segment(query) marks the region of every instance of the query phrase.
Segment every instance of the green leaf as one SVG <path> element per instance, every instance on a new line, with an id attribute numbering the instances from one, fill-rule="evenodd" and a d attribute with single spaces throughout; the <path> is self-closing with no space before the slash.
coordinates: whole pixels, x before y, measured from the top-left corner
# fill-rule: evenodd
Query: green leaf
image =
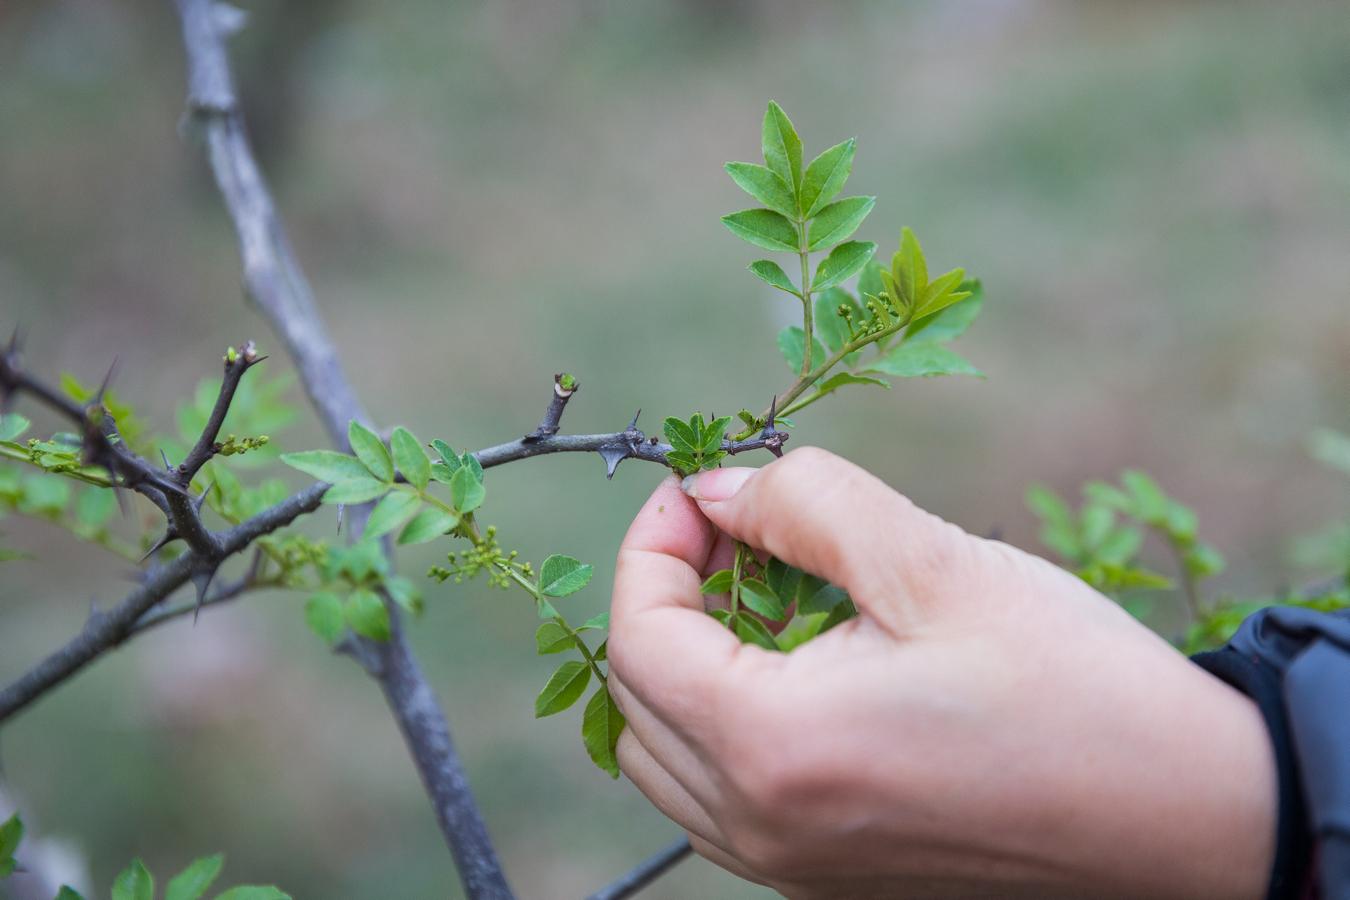
<path id="1" fill-rule="evenodd" d="M 786 616 L 784 603 L 772 589 L 764 582 L 758 579 L 746 579 L 740 583 L 740 601 L 746 607 L 764 617 L 776 621 L 782 621 Z"/>
<path id="2" fill-rule="evenodd" d="M 1174 500 L 1169 499 L 1166 517 L 1166 530 L 1171 537 L 1177 540 L 1188 542 L 1195 539 L 1198 527 L 1198 519 L 1196 513 L 1188 507 Z"/>
<path id="3" fill-rule="evenodd" d="M 370 474 L 365 466 L 355 457 L 329 450 L 314 450 L 282 454 L 279 461 L 318 480 L 336 484 L 355 479 L 370 479 Z"/>
<path id="4" fill-rule="evenodd" d="M 335 594 L 325 591 L 312 595 L 306 602 L 304 610 L 306 622 L 314 633 L 330 644 L 335 643 L 342 635 L 346 628 L 342 602 Z"/>
<path id="5" fill-rule="evenodd" d="M 928 284 L 927 265 L 921 246 L 910 228 L 903 227 L 899 249 L 893 258 L 892 267 L 892 274 L 899 287 L 902 300 L 911 305 L 917 304 Z"/>
<path id="6" fill-rule="evenodd" d="M 953 305 L 965 300 L 972 296 L 968 293 L 956 290 L 955 286 L 964 276 L 964 270 L 957 269 L 940 276 L 939 281 L 931 283 L 913 314 L 912 321 L 922 321 Z"/>
<path id="7" fill-rule="evenodd" d="M 243 885 L 234 887 L 216 896 L 215 900 L 293 900 L 290 896 L 274 886 L 265 886 Z"/>
<path id="8" fill-rule="evenodd" d="M 1042 543 L 1066 560 L 1079 560 L 1083 551 L 1079 541 L 1077 525 L 1074 515 L 1065 502 L 1053 490 L 1041 485 L 1033 485 L 1026 490 L 1025 499 L 1027 506 L 1042 519 L 1042 528 L 1039 536 Z"/>
<path id="9" fill-rule="evenodd" d="M 795 597 L 799 585 L 804 574 L 801 570 L 789 565 L 776 557 L 771 557 L 765 567 L 764 580 L 769 587 L 785 604 L 789 602 Z"/>
<path id="10" fill-rule="evenodd" d="M 409 431 L 402 427 L 396 427 L 392 432 L 390 445 L 392 450 L 394 461 L 398 469 L 410 483 L 419 490 L 425 489 L 430 479 L 430 461 L 419 440 Z"/>
<path id="11" fill-rule="evenodd" d="M 453 514 L 429 505 L 418 512 L 398 536 L 397 543 L 401 545 L 419 544 L 433 540 L 445 534 L 458 524 L 458 518 Z"/>
<path id="12" fill-rule="evenodd" d="M 962 357 L 941 345 L 926 342 L 906 343 L 867 364 L 867 370 L 902 377 L 936 376 L 945 375 L 973 375 L 982 377 L 982 373 Z"/>
<path id="13" fill-rule="evenodd" d="M 1121 480 L 1123 485 L 1133 498 L 1135 515 L 1142 521 L 1156 527 L 1165 527 L 1170 500 L 1153 479 L 1143 472 L 1136 470 L 1129 470 L 1122 473 Z"/>
<path id="14" fill-rule="evenodd" d="M 701 445 L 700 436 L 695 434 L 690 425 L 676 417 L 667 417 L 663 423 L 663 432 L 665 436 L 675 450 L 690 454 L 700 453 Z"/>
<path id="15" fill-rule="evenodd" d="M 751 263 L 748 267 L 752 273 L 766 283 L 772 286 L 795 296 L 800 296 L 796 288 L 778 264 L 770 260 L 758 260 Z"/>
<path id="16" fill-rule="evenodd" d="M 574 646 L 574 641 L 571 635 L 558 623 L 554 621 L 542 622 L 536 632 L 536 647 L 538 655 L 546 655 L 564 651 Z"/>
<path id="17" fill-rule="evenodd" d="M 535 700 L 535 717 L 540 718 L 558 713 L 570 707 L 579 699 L 589 682 L 591 674 L 590 666 L 583 662 L 572 660 L 560 664 Z"/>
<path id="18" fill-rule="evenodd" d="M 139 858 L 133 860 L 116 878 L 112 887 L 112 900 L 153 900 L 154 886 L 154 878 Z"/>
<path id="19" fill-rule="evenodd" d="M 851 138 L 824 151 L 811 162 L 807 168 L 802 182 L 800 205 L 807 219 L 815 216 L 823 206 L 837 195 L 850 175 L 855 152 L 856 140 Z"/>
<path id="20" fill-rule="evenodd" d="M 796 227 L 786 218 L 780 214 L 771 210 L 762 208 L 745 210 L 723 216 L 721 221 L 733 234 L 754 245 L 765 249 L 797 253 L 799 236 Z"/>
<path id="21" fill-rule="evenodd" d="M 582 589 L 591 579 L 594 567 L 590 564 L 583 564 L 578 560 L 569 556 L 554 554 L 545 559 L 540 568 L 539 582 L 542 593 L 551 597 L 564 597 Z"/>
<path id="22" fill-rule="evenodd" d="M 732 617 L 734 632 L 743 643 L 755 644 L 767 650 L 778 651 L 778 646 L 773 636 L 760 620 L 751 615 L 741 612 Z"/>
<path id="23" fill-rule="evenodd" d="M 352 420 L 349 424 L 348 434 L 349 442 L 357 457 L 374 477 L 385 482 L 392 482 L 395 476 L 393 462 L 389 452 L 379 436 L 356 420 Z"/>
<path id="24" fill-rule="evenodd" d="M 8 859 L 14 855 L 22 840 L 24 833 L 24 827 L 19 815 L 15 813 L 0 826 L 0 860 Z"/>
<path id="25" fill-rule="evenodd" d="M 482 482 L 475 474 L 471 467 L 463 466 L 452 475 L 450 486 L 451 499 L 453 507 L 462 515 L 472 512 L 481 506 L 485 498 L 485 488 Z"/>
<path id="26" fill-rule="evenodd" d="M 822 382 L 814 393 L 813 397 L 822 397 L 836 391 L 845 386 L 854 384 L 865 385 L 875 385 L 889 389 L 890 385 L 887 381 L 873 377 L 845 372 L 839 372 Z"/>
<path id="27" fill-rule="evenodd" d="M 330 504 L 354 504 L 367 502 L 380 497 L 390 491 L 391 487 L 389 483 L 367 477 L 360 479 L 351 479 L 332 486 L 324 493 L 323 502 Z"/>
<path id="28" fill-rule="evenodd" d="M 601 685 L 588 702 L 583 715 L 582 730 L 583 743 L 592 761 L 600 768 L 616 779 L 619 774 L 618 764 L 614 753 L 618 738 L 625 725 L 625 721 L 605 686 Z"/>
<path id="29" fill-rule="evenodd" d="M 444 441 L 439 439 L 431 440 L 431 446 L 435 449 L 441 460 L 452 472 L 460 467 L 462 463 L 460 455 Z"/>
<path id="30" fill-rule="evenodd" d="M 1126 526 L 1115 528 L 1094 550 L 1095 558 L 1108 565 L 1123 567 L 1138 554 L 1145 536 L 1139 529 Z"/>
<path id="31" fill-rule="evenodd" d="M 362 535 L 370 537 L 379 537 L 402 526 L 418 509 L 422 502 L 420 497 L 411 491 L 402 489 L 396 489 L 391 491 L 373 507 Z"/>
<path id="32" fill-rule="evenodd" d="M 829 612 L 818 612 L 807 615 L 798 615 L 793 617 L 786 627 L 775 636 L 775 641 L 778 649 L 784 652 L 788 652 L 805 643 L 818 635 L 829 616 Z"/>
<path id="33" fill-rule="evenodd" d="M 794 373 L 799 373 L 802 368 L 805 339 L 804 331 L 798 326 L 791 326 L 778 333 L 778 345 L 781 353 Z M 812 347 L 811 369 L 813 370 L 823 364 L 827 358 L 827 353 L 813 334 Z"/>
<path id="34" fill-rule="evenodd" d="M 812 290 L 820 290 L 834 286 L 858 273 L 875 252 L 877 246 L 874 242 L 848 241 L 835 247 L 819 265 L 812 282 Z"/>
<path id="35" fill-rule="evenodd" d="M 1105 506 L 1094 504 L 1088 504 L 1081 511 L 1080 537 L 1083 544 L 1090 552 L 1095 551 L 1100 544 L 1111 532 L 1115 524 L 1115 514 L 1113 510 Z"/>
<path id="36" fill-rule="evenodd" d="M 31 424 L 30 420 L 18 413 L 7 413 L 0 416 L 0 441 L 14 441 L 27 431 Z"/>
<path id="37" fill-rule="evenodd" d="M 1201 543 L 1188 550 L 1183 557 L 1183 563 L 1189 575 L 1196 578 L 1205 578 L 1221 573 L 1225 567 L 1226 563 L 1223 556 L 1211 546 Z"/>
<path id="38" fill-rule="evenodd" d="M 62 885 L 55 896 L 54 900 L 86 900 L 83 896 L 67 885 Z"/>
<path id="39" fill-rule="evenodd" d="M 686 475 L 691 474 L 701 469 L 701 464 L 691 453 L 677 450 L 672 450 L 667 453 L 667 462 L 681 474 Z"/>
<path id="40" fill-rule="evenodd" d="M 577 629 L 579 631 L 589 629 L 597 629 L 601 630 L 608 629 L 610 622 L 610 611 L 604 611 L 590 618 Z"/>
<path id="41" fill-rule="evenodd" d="M 786 114 L 777 103 L 770 101 L 762 124 L 762 151 L 767 167 L 778 175 L 796 194 L 802 182 L 802 144 L 795 128 Z"/>
<path id="42" fill-rule="evenodd" d="M 969 297 L 942 310 L 935 314 L 913 322 L 906 328 L 903 339 L 912 340 L 921 334 L 924 342 L 945 343 L 962 335 L 970 326 L 982 310 L 983 300 L 982 286 L 979 281 L 967 281 L 961 284 L 961 291 L 970 293 Z"/>
<path id="43" fill-rule="evenodd" d="M 700 592 L 705 595 L 715 595 L 729 592 L 734 582 L 734 574 L 732 569 L 724 569 L 716 572 L 707 578 L 700 587 Z"/>
<path id="44" fill-rule="evenodd" d="M 1100 481 L 1093 481 L 1083 485 L 1083 495 L 1089 500 L 1112 508 L 1132 516 L 1134 515 L 1134 503 L 1131 497 L 1114 486 Z"/>
<path id="45" fill-rule="evenodd" d="M 747 193 L 765 206 L 790 218 L 795 218 L 797 214 L 795 197 L 793 190 L 778 174 L 763 166 L 742 162 L 726 163 L 725 169 L 736 184 Z"/>
<path id="46" fill-rule="evenodd" d="M 798 615 L 810 615 L 824 612 L 828 613 L 841 604 L 849 600 L 847 592 L 842 588 L 829 583 L 823 583 L 808 593 L 804 591 L 799 592 L 797 610 Z"/>
<path id="47" fill-rule="evenodd" d="M 836 201 L 824 207 L 812 221 L 809 229 L 808 250 L 817 251 L 848 238 L 859 226 L 875 205 L 875 197 L 865 196 L 855 196 Z"/>
<path id="48" fill-rule="evenodd" d="M 408 578 L 401 576 L 394 576 L 385 580 L 385 588 L 391 598 L 402 608 L 414 615 L 420 615 L 423 609 L 423 600 L 421 590 Z"/>
<path id="49" fill-rule="evenodd" d="M 704 429 L 702 437 L 702 451 L 705 455 L 714 453 L 721 449 L 722 444 L 727 428 L 731 421 L 730 417 L 720 417 L 711 421 Z"/>
<path id="50" fill-rule="evenodd" d="M 546 620 L 559 619 L 560 615 L 557 610 L 548 600 L 541 597 L 536 599 L 537 611 L 539 618 Z"/>
<path id="51" fill-rule="evenodd" d="M 604 639 L 592 655 L 597 662 L 607 660 L 607 639 Z"/>
<path id="52" fill-rule="evenodd" d="M 390 621 L 387 609 L 379 596 L 369 589 L 359 588 L 351 593 L 346 603 L 344 611 L 347 624 L 357 634 L 379 641 L 387 641 L 390 636 Z"/>
<path id="53" fill-rule="evenodd" d="M 223 853 L 196 859 L 181 872 L 170 880 L 166 888 L 165 900 L 199 900 L 219 875 L 224 861 Z"/>

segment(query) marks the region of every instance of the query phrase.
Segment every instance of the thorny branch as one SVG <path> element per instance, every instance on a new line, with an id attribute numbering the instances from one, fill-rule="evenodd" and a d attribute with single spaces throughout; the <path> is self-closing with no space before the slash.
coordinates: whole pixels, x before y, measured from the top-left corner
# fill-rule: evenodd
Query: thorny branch
<path id="1" fill-rule="evenodd" d="M 22 709 L 48 690 L 67 679 L 107 650 L 120 644 L 139 630 L 137 626 L 148 611 L 190 580 L 217 567 L 221 560 L 241 551 L 263 536 L 289 524 L 301 515 L 318 508 L 327 485 L 318 483 L 250 519 L 218 535 L 221 559 L 202 557 L 192 550 L 149 572 L 143 583 L 110 611 L 93 611 L 80 633 L 37 665 L 0 691 L 0 723 Z"/>

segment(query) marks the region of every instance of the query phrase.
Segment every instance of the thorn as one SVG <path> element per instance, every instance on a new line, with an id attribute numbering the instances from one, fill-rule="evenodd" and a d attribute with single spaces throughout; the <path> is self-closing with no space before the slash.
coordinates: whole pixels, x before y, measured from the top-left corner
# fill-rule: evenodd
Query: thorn
<path id="1" fill-rule="evenodd" d="M 161 446 L 160 452 L 163 463 L 166 470 L 171 471 L 175 468 L 174 467 L 169 460 L 164 449 Z"/>
<path id="2" fill-rule="evenodd" d="M 214 482 L 210 482 L 198 497 L 193 500 L 192 504 L 195 512 L 199 514 L 207 497 L 214 486 Z"/>
<path id="3" fill-rule="evenodd" d="M 337 526 L 336 533 L 340 535 L 343 522 L 345 508 L 345 504 L 338 504 L 337 509 Z"/>
<path id="4" fill-rule="evenodd" d="M 21 325 L 16 324 L 6 347 L 5 352 L 7 355 L 18 354 L 26 337 L 23 332 Z"/>
<path id="5" fill-rule="evenodd" d="M 124 520 L 130 512 L 123 489 L 118 485 L 114 484 L 114 486 L 110 488 L 118 505 L 120 514 Z M 116 476 L 111 476 L 115 479 Z"/>
<path id="6" fill-rule="evenodd" d="M 191 579 L 196 589 L 196 602 L 193 620 L 195 625 L 197 621 L 200 611 L 206 599 L 207 592 L 216 570 L 212 569 L 207 571 L 194 574 Z"/>
<path id="7" fill-rule="evenodd" d="M 606 465 L 606 477 L 611 481 L 619 463 L 630 456 L 630 449 L 622 444 L 611 444 L 601 447 L 598 451 Z"/>
<path id="8" fill-rule="evenodd" d="M 766 424 L 766 429 L 770 431 L 774 430 L 774 425 L 776 417 L 776 395 L 774 395 L 772 399 L 769 413 Z"/>
<path id="9" fill-rule="evenodd" d="M 169 543 L 178 538 L 177 534 L 170 529 L 150 547 L 140 559 L 139 562 L 143 563 Z"/>
<path id="10" fill-rule="evenodd" d="M 642 411 L 639 407 L 633 418 L 626 430 L 631 431 L 636 430 L 638 421 Z"/>
<path id="11" fill-rule="evenodd" d="M 119 360 L 115 356 L 98 389 L 88 404 L 96 408 L 102 406 L 106 392 L 115 376 Z"/>

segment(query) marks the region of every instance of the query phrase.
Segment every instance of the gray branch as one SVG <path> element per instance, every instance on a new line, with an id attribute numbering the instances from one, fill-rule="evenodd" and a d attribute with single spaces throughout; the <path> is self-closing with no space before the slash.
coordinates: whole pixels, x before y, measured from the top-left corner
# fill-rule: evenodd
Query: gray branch
<path id="1" fill-rule="evenodd" d="M 230 73 L 223 36 L 210 0 L 176 0 L 187 54 L 190 117 L 204 136 L 212 171 L 237 233 L 243 266 L 245 290 L 280 337 L 299 370 L 305 390 L 335 445 L 347 447 L 346 426 L 351 419 L 369 422 L 342 368 L 340 358 L 322 323 L 308 283 L 292 251 L 274 203 L 252 153 Z M 470 898 L 511 898 L 512 894 L 471 792 L 445 718 L 408 645 L 396 605 L 388 604 L 392 626 L 391 640 L 382 643 L 355 638 L 381 688 L 408 745 Z"/>

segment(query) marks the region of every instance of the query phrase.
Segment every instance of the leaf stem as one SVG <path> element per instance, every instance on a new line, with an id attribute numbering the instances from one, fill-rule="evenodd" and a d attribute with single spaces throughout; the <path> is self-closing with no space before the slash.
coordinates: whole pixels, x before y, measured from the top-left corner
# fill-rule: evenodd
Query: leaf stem
<path id="1" fill-rule="evenodd" d="M 580 635 L 559 613 L 549 618 L 557 624 L 572 638 L 574 644 L 601 684 L 607 685 L 607 677 L 600 669 L 594 655 Z M 535 599 L 537 603 L 546 602 L 542 592 L 537 583 L 526 578 L 517 568 L 506 562 L 498 562 L 498 568 Z"/>
<path id="2" fill-rule="evenodd" d="M 803 321 L 804 345 L 801 377 L 806 378 L 811 369 L 814 343 L 813 332 L 813 310 L 811 299 L 809 264 L 809 253 L 807 241 L 808 232 L 805 218 L 797 221 L 799 236 L 799 253 L 801 269 L 801 297 L 803 305 Z"/>

